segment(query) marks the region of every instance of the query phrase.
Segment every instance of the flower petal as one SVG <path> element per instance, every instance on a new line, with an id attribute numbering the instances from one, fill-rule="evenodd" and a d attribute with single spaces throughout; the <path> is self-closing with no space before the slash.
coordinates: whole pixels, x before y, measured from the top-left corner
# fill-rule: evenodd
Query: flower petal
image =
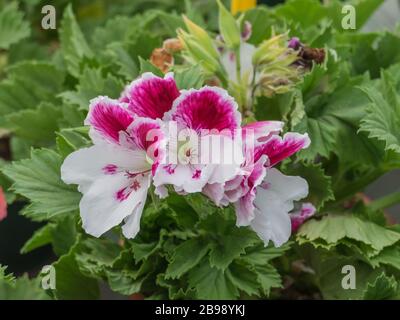
<path id="1" fill-rule="evenodd" d="M 218 206 L 223 205 L 222 202 L 224 195 L 224 184 L 220 183 L 216 183 L 212 184 L 206 184 L 202 191 L 206 196 Z"/>
<path id="2" fill-rule="evenodd" d="M 250 43 L 241 42 L 240 47 L 240 62 L 241 78 L 247 78 L 247 83 L 250 84 L 253 78 L 253 73 L 254 69 L 252 61 L 252 57 L 256 49 L 253 45 L 249 44 Z M 237 78 L 236 57 L 234 51 L 228 50 L 222 54 L 221 58 L 221 62 L 228 75 L 228 79 L 233 82 L 237 82 Z"/>
<path id="3" fill-rule="evenodd" d="M 302 224 L 308 219 L 314 215 L 316 211 L 316 208 L 310 203 L 303 203 L 301 209 L 290 214 L 291 223 L 292 229 L 292 233 L 297 231 Z"/>
<path id="4" fill-rule="evenodd" d="M 5 196 L 2 188 L 0 186 L 0 221 L 6 218 L 7 216 L 7 204 Z"/>
<path id="5" fill-rule="evenodd" d="M 161 165 L 156 172 L 154 178 L 154 184 L 157 188 L 163 185 L 172 185 L 176 188 L 174 189 L 185 193 L 190 193 L 201 192 L 204 187 L 207 183 L 212 173 L 213 168 L 209 165 L 197 165 L 195 166 L 178 164 L 174 165 L 168 164 L 170 165 Z"/>
<path id="6" fill-rule="evenodd" d="M 101 96 L 90 101 L 89 112 L 85 122 L 86 125 L 90 125 L 91 127 L 90 135 L 94 143 L 100 140 L 104 139 L 110 142 L 119 143 L 119 135 L 121 131 L 125 131 L 132 122 L 133 121 L 133 117 L 124 107 L 119 101 Z"/>
<path id="7" fill-rule="evenodd" d="M 273 166 L 279 162 L 289 157 L 300 150 L 308 147 L 310 143 L 310 140 L 307 133 L 303 134 L 289 132 L 284 135 L 283 138 L 277 135 L 272 136 L 271 138 L 261 145 L 255 147 L 255 155 L 254 157 L 256 161 L 261 155 L 267 155 L 270 161 L 269 165 Z"/>
<path id="8" fill-rule="evenodd" d="M 131 150 L 115 145 L 105 143 L 100 145 L 95 145 L 91 147 L 78 150 L 70 154 L 64 161 L 61 167 L 61 177 L 64 182 L 68 184 L 78 184 L 80 192 L 85 192 L 94 181 L 104 176 L 114 175 L 121 172 L 125 172 L 134 173 L 148 171 L 151 166 L 147 161 L 146 152 L 139 150 Z"/>
<path id="9" fill-rule="evenodd" d="M 246 192 L 235 204 L 237 219 L 236 226 L 248 226 L 254 217 L 254 201 L 256 197 L 256 189 L 262 182 L 266 175 L 266 171 L 265 164 L 267 160 L 265 156 L 262 156 L 254 165 L 250 174 L 250 175 L 245 178 L 245 189 L 242 185 L 242 189 Z"/>
<path id="10" fill-rule="evenodd" d="M 134 209 L 133 213 L 124 219 L 125 224 L 122 226 L 122 230 L 123 234 L 126 238 L 131 239 L 135 237 L 140 230 L 140 222 L 144 207 L 146 202 L 147 193 L 146 191 L 146 195 L 143 196 L 143 201 Z M 147 189 L 150 185 L 150 176 L 148 176 L 148 180 Z"/>
<path id="11" fill-rule="evenodd" d="M 246 141 L 246 137 L 250 136 L 253 140 L 261 142 L 266 140 L 270 138 L 274 134 L 278 134 L 283 130 L 284 123 L 280 121 L 259 121 L 250 123 L 242 127 L 243 140 Z"/>
<path id="12" fill-rule="evenodd" d="M 285 243 L 289 238 L 291 234 L 291 221 L 288 212 L 293 209 L 293 201 L 302 199 L 308 195 L 308 184 L 302 177 L 286 176 L 274 168 L 268 170 L 264 185 L 257 188 L 257 195 L 255 201 L 255 215 L 250 224 L 252 228 L 264 242 L 266 246 L 270 240 L 278 247 Z"/>
<path id="13" fill-rule="evenodd" d="M 165 115 L 164 120 L 171 120 L 176 121 L 182 128 L 189 128 L 198 132 L 209 130 L 218 133 L 225 130 L 232 136 L 239 127 L 241 120 L 241 114 L 237 111 L 238 107 L 236 102 L 228 94 L 224 89 L 206 86 L 198 90 L 192 89 L 183 92 L 179 98 L 175 100 L 172 110 Z"/>
<path id="14" fill-rule="evenodd" d="M 159 118 L 159 119 L 163 118 L 165 112 L 169 111 L 172 108 L 173 102 L 179 95 L 179 91 L 174 80 L 172 73 L 167 73 L 163 79 L 151 73 L 144 73 L 140 78 L 132 82 L 125 90 L 120 100 L 128 103 L 128 109 L 138 116 L 155 119 Z"/>
<path id="15" fill-rule="evenodd" d="M 138 223 L 141 213 L 140 209 L 146 198 L 150 180 L 149 175 L 139 175 L 133 178 L 129 178 L 123 173 L 119 173 L 114 175 L 105 176 L 95 181 L 84 194 L 80 203 L 80 212 L 82 220 L 82 225 L 85 231 L 93 236 L 98 237 L 115 226 L 121 223 L 123 219 L 131 215 L 136 215 L 132 218 L 134 222 L 129 221 L 126 232 L 130 236 L 136 235 L 139 228 Z"/>

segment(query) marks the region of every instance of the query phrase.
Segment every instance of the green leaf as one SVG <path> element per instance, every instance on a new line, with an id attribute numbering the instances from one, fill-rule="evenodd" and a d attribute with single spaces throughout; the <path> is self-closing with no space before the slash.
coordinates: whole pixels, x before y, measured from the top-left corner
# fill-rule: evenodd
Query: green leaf
<path id="1" fill-rule="evenodd" d="M 45 62 L 22 62 L 12 66 L 8 70 L 8 78 L 0 83 L 0 115 L 4 116 L 20 110 L 36 108 L 39 104 L 45 101 L 56 103 L 55 95 L 60 93 L 64 79 L 64 74 L 54 66 Z M 9 123 L 2 117 L 0 120 L 0 124 L 5 125 Z"/>
<path id="2" fill-rule="evenodd" d="M 206 258 L 200 264 L 189 272 L 189 282 L 190 286 L 196 290 L 196 295 L 198 299 L 219 299 L 229 299 L 229 300 L 237 298 L 239 293 L 237 289 L 227 276 L 224 271 L 216 268 L 211 267 Z"/>
<path id="3" fill-rule="evenodd" d="M 18 112 L 12 113 L 6 116 L 6 120 L 8 123 L 8 127 L 18 136 L 24 139 L 44 143 L 54 140 L 55 133 L 58 129 L 58 122 L 62 115 L 60 108 L 48 103 L 42 103 L 35 109 L 22 110 Z"/>
<path id="4" fill-rule="evenodd" d="M 235 262 L 230 265 L 228 270 L 226 271 L 226 275 L 230 282 L 237 288 L 242 291 L 251 296 L 253 295 L 257 295 L 259 291 L 259 284 L 257 274 L 250 270 L 245 266 L 245 265 Z"/>
<path id="5" fill-rule="evenodd" d="M 68 5 L 64 11 L 59 35 L 60 39 L 62 52 L 67 65 L 67 69 L 73 76 L 78 77 L 80 73 L 82 67 L 82 63 L 85 58 L 90 60 L 94 56 L 92 51 L 88 45 L 86 40 L 75 18 L 71 5 Z"/>
<path id="6" fill-rule="evenodd" d="M 53 265 L 56 272 L 56 289 L 55 294 L 58 299 L 67 300 L 76 300 L 97 299 L 99 296 L 99 289 L 97 281 L 86 276 L 81 273 L 79 266 L 76 260 L 76 253 L 80 245 L 75 245 L 68 254 L 64 255 Z"/>
<path id="7" fill-rule="evenodd" d="M 23 13 L 18 10 L 18 6 L 16 2 L 12 2 L 2 8 L 0 12 L 0 49 L 9 49 L 10 45 L 18 42 L 30 35 L 30 29 L 28 20 L 24 18 Z"/>
<path id="8" fill-rule="evenodd" d="M 149 240 L 141 242 L 141 238 L 137 238 L 132 241 L 130 241 L 131 246 L 133 255 L 136 262 L 139 262 L 148 259 L 160 249 L 161 249 L 163 244 L 164 244 L 165 240 L 164 240 L 168 233 L 165 229 L 161 229 L 159 232 L 159 237 L 158 241 L 149 241 Z"/>
<path id="9" fill-rule="evenodd" d="M 53 249 L 56 255 L 59 256 L 67 254 L 76 241 L 77 236 L 76 223 L 76 218 L 73 214 L 68 216 L 61 218 L 63 219 L 58 219 L 51 230 L 52 243 Z"/>
<path id="10" fill-rule="evenodd" d="M 303 178 L 308 182 L 309 188 L 309 194 L 305 201 L 311 202 L 318 209 L 322 207 L 326 201 L 333 200 L 335 199 L 332 189 L 331 177 L 326 175 L 323 168 L 321 164 L 315 164 L 311 163 L 307 164 L 301 163 L 295 163 L 288 166 L 283 169 L 285 174 L 299 176 Z"/>
<path id="11" fill-rule="evenodd" d="M 374 267 L 376 267 L 382 265 L 387 265 L 397 269 L 400 270 L 400 247 L 396 245 L 392 245 L 394 246 L 387 247 L 382 250 L 379 254 L 373 257 L 368 259 L 368 262 Z"/>
<path id="12" fill-rule="evenodd" d="M 90 146 L 92 143 L 88 136 L 88 131 L 86 127 L 79 127 L 77 128 L 73 128 L 63 129 L 57 133 L 56 144 L 57 142 L 57 148 L 60 154 L 64 157 L 68 156 L 72 152 L 82 148 Z"/>
<path id="13" fill-rule="evenodd" d="M 216 241 L 212 244 L 210 254 L 210 265 L 219 269 L 224 270 L 231 264 L 233 260 L 237 258 L 241 255 L 245 253 L 245 249 L 250 246 L 254 244 L 257 240 L 254 232 L 246 228 L 239 228 L 233 227 L 230 231 L 221 235 L 217 235 Z"/>
<path id="14" fill-rule="evenodd" d="M 118 270 L 116 271 L 108 271 L 107 273 L 108 279 L 108 283 L 111 289 L 114 291 L 124 295 L 131 295 L 135 293 L 140 293 L 143 283 L 146 279 L 146 276 L 144 276 L 137 278 L 135 273 L 132 273 L 128 270 Z"/>
<path id="15" fill-rule="evenodd" d="M 120 42 L 125 42 L 136 32 L 140 31 L 140 22 L 142 18 L 139 14 L 132 17 L 118 15 L 110 19 L 108 19 L 104 26 L 99 27 L 95 29 L 91 38 L 91 42 L 93 46 L 96 50 L 104 50 L 106 46 L 113 43 Z"/>
<path id="16" fill-rule="evenodd" d="M 38 248 L 46 245 L 51 243 L 52 239 L 52 233 L 53 225 L 49 224 L 46 224 L 45 226 L 37 230 L 33 235 L 24 245 L 20 250 L 21 254 L 25 254 L 30 252 Z"/>
<path id="17" fill-rule="evenodd" d="M 381 90 L 371 87 L 364 87 L 362 88 L 372 102 L 367 109 L 367 114 L 361 121 L 360 131 L 367 132 L 369 137 L 384 141 L 385 145 L 385 150 L 392 150 L 400 154 L 400 99 L 396 91 L 394 79 L 386 72 L 382 72 L 382 86 Z"/>
<path id="18" fill-rule="evenodd" d="M 297 240 L 301 243 L 311 242 L 316 247 L 321 246 L 327 248 L 337 245 L 342 240 L 349 239 L 357 241 L 362 243 L 372 252 L 371 255 L 377 254 L 385 248 L 392 245 L 400 240 L 400 233 L 391 230 L 380 226 L 369 221 L 365 221 L 353 215 L 345 214 L 330 214 L 325 216 L 320 220 L 312 219 L 302 225 L 297 234 Z"/>
<path id="19" fill-rule="evenodd" d="M 310 256 L 308 261 L 312 270 L 314 270 L 316 283 L 322 294 L 323 298 L 328 300 L 337 299 L 343 300 L 352 299 L 362 299 L 364 294 L 365 289 L 368 283 L 374 280 L 382 271 L 382 269 L 373 269 L 367 264 L 360 261 L 353 257 L 349 257 L 338 255 L 331 251 L 319 250 L 314 250 L 307 256 Z M 355 289 L 345 289 L 342 285 L 343 278 L 349 273 L 343 273 L 343 266 L 353 266 L 355 270 Z"/>
<path id="20" fill-rule="evenodd" d="M 288 243 L 283 246 L 278 248 L 272 246 L 270 247 L 265 247 L 261 244 L 262 245 L 257 245 L 246 250 L 246 254 L 240 257 L 239 261 L 245 264 L 249 270 L 250 270 L 257 276 L 257 280 L 261 288 L 261 292 L 265 295 L 269 295 L 271 288 L 278 288 L 282 286 L 281 277 L 277 271 L 269 262 L 271 260 L 281 256 L 290 248 L 290 243 Z"/>
<path id="21" fill-rule="evenodd" d="M 123 76 L 129 81 L 137 77 L 139 73 L 138 67 L 136 62 L 129 52 L 122 43 L 111 43 L 107 48 L 108 53 L 119 67 L 119 74 Z"/>
<path id="22" fill-rule="evenodd" d="M 150 72 L 160 77 L 162 77 L 164 76 L 161 70 L 148 61 L 143 59 L 142 57 L 139 57 L 140 67 L 140 74 L 142 74 L 146 72 Z"/>
<path id="23" fill-rule="evenodd" d="M 259 265 L 249 266 L 249 269 L 253 271 L 256 274 L 258 283 L 261 287 L 261 292 L 267 296 L 269 296 L 271 288 L 282 288 L 282 280 L 280 275 L 276 269 L 272 265 L 268 264 L 262 264 L 264 265 Z"/>
<path id="24" fill-rule="evenodd" d="M 384 32 L 382 33 L 359 33 L 351 34 L 349 33 L 337 36 L 337 49 L 343 58 L 350 61 L 356 74 L 363 74 L 368 71 L 372 78 L 377 78 L 380 76 L 381 70 L 389 67 L 393 64 L 399 62 L 400 56 L 400 36 L 389 32 Z"/>
<path id="25" fill-rule="evenodd" d="M 247 21 L 251 23 L 252 27 L 251 38 L 246 42 L 248 42 L 254 45 L 258 45 L 264 40 L 271 36 L 271 28 L 275 20 L 273 16 L 272 11 L 264 7 L 260 6 L 249 10 L 244 13 L 243 21 Z"/>
<path id="26" fill-rule="evenodd" d="M 106 274 L 110 288 L 114 291 L 125 295 L 129 295 L 140 292 L 143 284 L 146 281 L 157 266 L 159 262 L 157 258 L 153 259 L 149 259 L 138 265 L 134 265 L 134 262 L 131 250 L 122 251 L 119 257 L 114 262 L 111 269 L 106 269 Z"/>
<path id="27" fill-rule="evenodd" d="M 280 247 L 268 246 L 270 247 L 265 247 L 264 244 L 259 244 L 255 246 L 246 249 L 246 254 L 240 257 L 240 261 L 242 261 L 250 265 L 264 265 L 274 259 L 283 255 L 286 251 L 290 249 L 291 242 L 288 242 Z"/>
<path id="28" fill-rule="evenodd" d="M 291 0 L 276 8 L 276 14 L 280 17 L 294 22 L 304 29 L 311 26 L 319 21 L 326 16 L 326 9 L 316 0 Z"/>
<path id="29" fill-rule="evenodd" d="M 121 80 L 109 74 L 104 74 L 102 69 L 87 67 L 79 77 L 79 83 L 77 86 L 75 91 L 67 91 L 60 94 L 60 97 L 68 104 L 78 105 L 81 109 L 88 110 L 90 100 L 100 95 L 104 96 L 108 96 L 111 98 L 118 98 L 123 88 L 123 84 Z"/>
<path id="30" fill-rule="evenodd" d="M 376 278 L 374 282 L 368 284 L 366 290 L 365 288 L 363 299 L 368 300 L 382 300 L 389 299 L 397 297 L 398 284 L 394 276 L 389 277 L 383 272 Z"/>
<path id="31" fill-rule="evenodd" d="M 15 280 L 15 279 L 12 273 L 6 274 L 6 272 L 7 266 L 4 266 L 0 265 L 0 283 L 4 283 L 13 284 Z"/>
<path id="32" fill-rule="evenodd" d="M 30 206 L 26 209 L 25 214 L 35 220 L 44 220 L 64 214 L 69 214 L 78 210 L 78 206 L 81 196 L 74 187 L 66 185 L 61 181 L 60 174 L 60 168 L 62 161 L 61 157 L 55 152 L 47 149 L 39 149 L 31 151 L 31 158 L 12 163 L 12 165 L 7 166 L 1 171 L 14 182 L 12 187 L 15 192 L 29 199 L 31 202 Z"/>
<path id="33" fill-rule="evenodd" d="M 225 7 L 220 0 L 217 1 L 219 8 L 219 30 L 228 48 L 234 49 L 238 48 L 240 44 L 241 38 L 239 27 L 235 19 L 229 11 Z"/>
<path id="34" fill-rule="evenodd" d="M 13 281 L 2 281 L 0 277 L 0 300 L 49 300 L 50 298 L 46 293 L 40 286 L 41 284 L 40 277 L 33 279 L 29 279 L 26 274 Z"/>
<path id="35" fill-rule="evenodd" d="M 182 299 L 186 300 L 191 299 L 195 299 L 196 295 L 196 293 L 194 289 L 190 288 L 182 287 L 182 283 L 177 280 L 166 279 L 164 274 L 158 274 L 157 276 L 156 283 L 161 287 L 166 288 L 168 289 L 168 293 L 167 298 L 175 300 L 176 299 Z M 159 293 L 162 295 L 162 298 L 166 299 L 163 293 Z M 150 297 L 146 299 L 155 299 Z"/>
<path id="36" fill-rule="evenodd" d="M 76 255 L 76 260 L 82 273 L 90 277 L 99 278 L 106 276 L 106 269 L 112 266 L 114 262 L 119 256 L 121 252 L 122 248 L 117 244 L 107 239 L 96 239 L 90 238 L 86 239 L 80 243 L 80 248 Z"/>
<path id="37" fill-rule="evenodd" d="M 177 247 L 176 248 L 172 257 L 171 262 L 168 266 L 165 276 L 167 279 L 169 278 L 173 279 L 178 278 L 198 264 L 207 253 L 209 250 L 209 246 L 208 242 L 201 238 L 194 238 L 184 242 Z"/>
<path id="38" fill-rule="evenodd" d="M 177 70 L 174 74 L 175 81 L 179 89 L 189 89 L 193 88 L 198 89 L 202 86 L 204 82 L 204 78 L 203 69 L 200 65 L 195 65 L 188 68 L 181 70 Z"/>
<path id="39" fill-rule="evenodd" d="M 337 155 L 341 163 L 354 164 L 367 164 L 374 163 L 376 164 L 382 160 L 383 153 L 379 145 L 375 142 L 367 138 L 365 134 L 358 132 L 359 124 L 361 119 L 365 114 L 369 102 L 366 96 L 355 86 L 361 84 L 367 79 L 360 78 L 351 80 L 340 88 L 330 94 L 319 95 L 305 102 L 305 107 L 306 115 L 293 130 L 303 133 L 308 132 L 312 142 L 310 147 L 298 154 L 298 157 L 307 161 L 311 161 L 318 155 L 329 158 L 332 152 Z M 344 73 L 342 76 L 347 77 Z M 341 141 L 338 145 L 337 141 Z"/>

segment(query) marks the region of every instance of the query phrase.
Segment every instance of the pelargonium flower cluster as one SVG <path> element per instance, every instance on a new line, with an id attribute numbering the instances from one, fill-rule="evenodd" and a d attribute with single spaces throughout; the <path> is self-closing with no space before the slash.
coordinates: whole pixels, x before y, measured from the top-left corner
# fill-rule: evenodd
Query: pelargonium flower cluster
<path id="1" fill-rule="evenodd" d="M 277 163 L 309 145 L 310 141 L 307 134 L 290 133 L 280 136 L 283 126 L 281 121 L 261 121 L 242 126 L 240 113 L 234 99 L 222 88 L 206 86 L 199 89 L 179 90 L 171 72 L 160 78 L 150 73 L 146 73 L 126 87 L 120 98 L 116 100 L 100 96 L 91 101 L 85 124 L 91 127 L 89 133 L 94 146 L 75 151 L 66 158 L 60 171 L 64 182 L 78 185 L 78 189 L 83 195 L 80 204 L 80 212 L 84 230 L 96 238 L 123 222 L 122 229 L 124 237 L 133 238 L 139 233 L 141 216 L 145 205 L 149 188 L 153 186 L 156 194 L 162 198 L 168 196 L 168 190 L 172 189 L 180 194 L 201 192 L 219 206 L 235 205 L 238 226 L 250 226 L 267 245 L 271 240 L 277 247 L 287 241 L 291 233 L 291 221 L 289 213 L 294 207 L 294 203 L 308 195 L 308 183 L 300 177 L 286 176 L 274 167 Z M 297 215 L 296 220 L 310 215 Z M 311 214 L 316 210 L 308 204 Z"/>

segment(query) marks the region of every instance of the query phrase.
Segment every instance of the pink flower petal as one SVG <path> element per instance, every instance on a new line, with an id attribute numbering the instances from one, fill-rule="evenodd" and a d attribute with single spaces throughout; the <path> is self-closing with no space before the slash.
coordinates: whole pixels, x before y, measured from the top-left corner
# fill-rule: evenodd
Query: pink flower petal
<path id="1" fill-rule="evenodd" d="M 92 139 L 99 135 L 108 141 L 118 143 L 119 141 L 119 133 L 126 130 L 133 120 L 132 115 L 125 109 L 121 103 L 116 100 L 113 100 L 106 97 L 99 97 L 92 100 L 90 104 L 88 116 L 85 121 L 85 125 L 90 125 L 92 129 L 91 133 Z"/>
<path id="2" fill-rule="evenodd" d="M 163 158 L 165 154 L 165 146 L 164 144 L 165 140 L 165 136 L 161 128 L 159 121 L 151 119 L 145 118 L 137 118 L 131 125 L 127 130 L 128 134 L 126 139 L 133 143 L 135 149 L 140 149 L 146 151 L 149 162 L 151 158 L 152 164 L 152 171 L 154 175 L 159 163 Z"/>
<path id="3" fill-rule="evenodd" d="M 232 97 L 230 97 L 226 91 L 220 88 L 206 86 L 198 90 L 193 89 L 184 91 L 178 99 L 174 103 L 173 109 L 165 115 L 164 119 L 176 121 L 181 127 L 193 129 L 198 132 L 209 130 L 216 133 L 228 134 L 232 136 L 239 128 L 241 120 L 241 115 L 237 110 L 238 106 Z"/>
<path id="4" fill-rule="evenodd" d="M 290 214 L 291 223 L 292 229 L 292 233 L 296 232 L 299 228 L 304 222 L 315 214 L 316 210 L 316 208 L 310 203 L 304 203 L 299 211 L 294 212 Z"/>
<path id="5" fill-rule="evenodd" d="M 289 157 L 300 150 L 308 147 L 310 143 L 310 138 L 309 140 L 308 134 L 302 134 L 294 133 L 290 132 L 285 134 L 283 138 L 279 136 L 273 136 L 267 141 L 261 145 L 255 148 L 255 155 L 254 157 L 255 161 L 262 155 L 267 155 L 270 161 L 269 165 L 273 166 L 279 162 Z"/>
<path id="6" fill-rule="evenodd" d="M 266 171 L 265 164 L 267 160 L 265 156 L 263 156 L 254 164 L 253 169 L 250 174 L 245 180 L 245 184 L 247 185 L 246 192 L 235 204 L 237 219 L 236 226 L 245 226 L 249 225 L 254 217 L 254 201 L 256 197 L 256 188 L 261 184 L 264 179 L 266 175 Z"/>
<path id="7" fill-rule="evenodd" d="M 280 121 L 258 121 L 246 125 L 242 127 L 242 133 L 244 141 L 246 137 L 251 138 L 255 140 L 260 142 L 265 141 L 269 138 L 274 134 L 278 134 L 282 131 L 284 123 Z"/>
<path id="8" fill-rule="evenodd" d="M 172 73 L 166 74 L 164 78 L 157 77 L 151 73 L 144 73 L 140 78 L 132 82 L 125 90 L 120 100 L 128 104 L 128 109 L 138 116 L 154 119 L 159 119 L 163 118 L 165 112 L 169 111 L 172 108 L 173 102 L 180 94 L 173 77 Z"/>
<path id="9" fill-rule="evenodd" d="M 1 187 L 0 188 L 0 221 L 6 218 L 7 216 L 7 204 L 5 196 L 3 191 Z"/>

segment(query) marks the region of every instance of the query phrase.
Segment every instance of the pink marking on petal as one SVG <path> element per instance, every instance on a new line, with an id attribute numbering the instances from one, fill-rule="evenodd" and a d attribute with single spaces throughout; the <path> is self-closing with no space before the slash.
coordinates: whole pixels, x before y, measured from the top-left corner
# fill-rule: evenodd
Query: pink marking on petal
<path id="1" fill-rule="evenodd" d="M 196 169 L 192 176 L 193 179 L 199 179 L 201 176 L 201 172 L 203 171 Z"/>
<path id="2" fill-rule="evenodd" d="M 124 201 L 128 198 L 132 191 L 129 187 L 125 187 L 116 192 L 116 198 L 119 202 L 123 202 Z"/>
<path id="3" fill-rule="evenodd" d="M 135 179 L 131 186 L 131 188 L 135 191 L 136 191 L 141 187 L 140 183 L 136 180 Z"/>
<path id="4" fill-rule="evenodd" d="M 267 141 L 261 145 L 255 148 L 255 157 L 254 155 L 255 162 L 262 155 L 268 156 L 270 162 L 269 165 L 272 166 L 289 157 L 300 150 L 308 147 L 310 143 L 310 140 L 307 133 L 303 135 L 296 133 L 286 133 L 283 138 L 279 136 L 273 136 Z"/>
<path id="5" fill-rule="evenodd" d="M 109 164 L 104 167 L 103 167 L 102 171 L 106 174 L 108 175 L 112 175 L 116 173 L 117 173 L 117 168 L 119 168 L 115 165 L 113 164 Z"/>
<path id="6" fill-rule="evenodd" d="M 163 78 L 158 77 L 150 73 L 144 73 L 141 78 L 132 82 L 126 89 L 120 100 L 128 102 L 128 109 L 138 116 L 155 119 L 159 118 L 160 119 L 165 115 L 163 114 L 172 108 L 173 102 L 179 95 L 179 91 L 173 78 L 172 74 L 168 74 Z"/>
<path id="7" fill-rule="evenodd" d="M 136 192 L 139 188 L 140 190 L 141 185 L 137 179 L 136 179 L 127 187 L 125 187 L 117 191 L 116 195 L 116 199 L 120 202 L 122 202 L 126 200 L 132 193 L 132 192 Z"/>
<path id="8" fill-rule="evenodd" d="M 299 228 L 304 222 L 315 214 L 316 210 L 316 208 L 310 203 L 304 203 L 299 211 L 294 212 L 290 214 L 291 223 L 292 227 L 292 233 L 296 232 Z"/>
<path id="9" fill-rule="evenodd" d="M 174 103 L 173 109 L 163 119 L 176 121 L 181 126 L 192 129 L 198 132 L 202 130 L 209 130 L 215 132 L 228 131 L 231 136 L 238 130 L 241 120 L 241 116 L 237 109 L 237 105 L 233 98 L 229 96 L 227 92 L 220 88 L 206 86 L 198 90 L 193 89 L 184 91 L 178 99 Z"/>
<path id="10" fill-rule="evenodd" d="M 231 62 L 235 62 L 236 58 L 235 53 L 234 52 L 230 52 L 229 55 L 229 59 Z"/>
<path id="11" fill-rule="evenodd" d="M 119 142 L 119 133 L 126 130 L 133 120 L 132 116 L 118 101 L 110 99 L 106 97 L 100 97 L 92 100 L 89 109 L 89 113 L 85 121 L 85 124 L 90 125 L 106 139 L 113 142 Z"/>
<path id="12" fill-rule="evenodd" d="M 0 186 L 0 221 L 6 218 L 7 216 L 7 204 L 5 196 L 2 188 Z"/>
<path id="13" fill-rule="evenodd" d="M 163 168 L 167 173 L 171 175 L 175 173 L 175 168 L 173 168 L 173 165 L 169 164 L 164 166 L 163 167 Z"/>

